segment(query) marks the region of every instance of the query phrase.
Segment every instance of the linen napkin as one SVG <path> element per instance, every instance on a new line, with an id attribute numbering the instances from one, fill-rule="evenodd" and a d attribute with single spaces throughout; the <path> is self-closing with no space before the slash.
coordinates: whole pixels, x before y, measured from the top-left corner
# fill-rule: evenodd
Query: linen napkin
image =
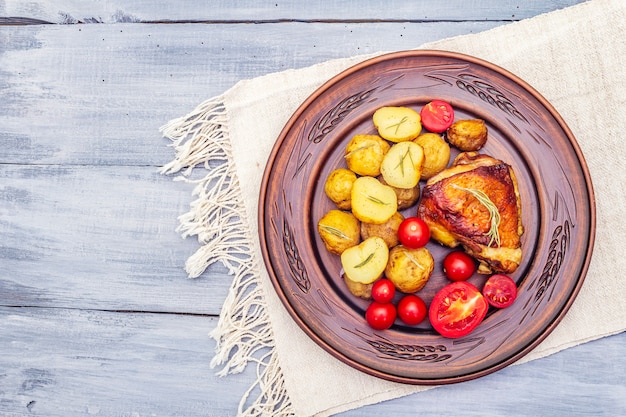
<path id="1" fill-rule="evenodd" d="M 189 213 L 181 216 L 179 230 L 184 237 L 196 235 L 201 246 L 185 265 L 190 278 L 200 276 L 209 265 L 217 261 L 223 262 L 234 276 L 231 290 L 225 302 L 218 326 L 211 335 L 218 343 L 212 366 L 220 366 L 222 375 L 240 371 L 252 361 L 258 368 L 258 379 L 241 401 L 238 412 L 240 416 L 324 416 L 427 389 L 385 381 L 357 371 L 332 357 L 307 337 L 291 319 L 272 288 L 259 248 L 256 219 L 260 182 L 267 158 L 283 126 L 301 103 L 323 83 L 344 69 L 373 55 L 330 61 L 299 70 L 290 70 L 240 82 L 220 96 L 209 99 L 184 116 L 171 121 L 162 128 L 163 135 L 172 140 L 176 155 L 174 160 L 162 168 L 164 174 L 178 173 L 177 179 L 197 182 Z M 478 57 L 500 66 L 521 77 L 550 101 L 572 130 L 587 161 L 596 194 L 597 226 L 595 250 L 584 285 L 569 312 L 550 336 L 518 363 L 530 361 L 581 343 L 624 331 L 626 327 L 626 306 L 616 294 L 623 294 L 626 289 L 622 275 L 625 265 L 622 239 L 626 236 L 625 217 L 626 166 L 620 158 L 626 96 L 626 72 L 623 58 L 626 54 L 626 3 L 620 0 L 592 0 L 585 3 L 472 35 L 465 35 L 424 45 L 417 48 L 454 51 Z"/>

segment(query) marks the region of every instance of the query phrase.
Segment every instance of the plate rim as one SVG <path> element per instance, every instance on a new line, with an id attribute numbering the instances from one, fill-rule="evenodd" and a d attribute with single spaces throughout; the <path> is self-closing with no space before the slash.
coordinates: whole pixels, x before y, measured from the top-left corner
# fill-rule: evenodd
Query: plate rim
<path id="1" fill-rule="evenodd" d="M 483 59 L 457 52 L 429 49 L 418 49 L 384 53 L 380 55 L 366 59 L 339 72 L 330 78 L 317 88 L 297 107 L 281 130 L 270 152 L 262 177 L 258 203 L 258 236 L 260 240 L 262 257 L 272 284 L 283 306 L 299 327 L 319 346 L 336 358 L 356 369 L 373 376 L 391 381 L 415 385 L 440 385 L 461 382 L 481 377 L 499 370 L 521 359 L 547 338 L 559 324 L 572 306 L 582 287 L 588 272 L 595 244 L 596 230 L 596 203 L 594 189 L 588 166 L 578 143 L 571 130 L 561 115 L 548 100 L 527 82 L 504 68 Z M 503 361 L 468 375 L 460 375 L 435 379 L 414 378 L 389 374 L 383 371 L 369 367 L 337 350 L 324 339 L 313 331 L 290 302 L 274 271 L 266 240 L 265 207 L 265 198 L 272 174 L 271 169 L 283 144 L 296 121 L 307 109 L 310 104 L 316 100 L 339 81 L 367 67 L 386 61 L 408 57 L 429 57 L 457 59 L 481 66 L 500 74 L 519 86 L 539 102 L 542 107 L 547 110 L 566 136 L 578 163 L 584 180 L 585 190 L 589 197 L 588 206 L 589 225 L 588 229 L 589 239 L 578 277 L 564 305 L 550 323 L 546 323 L 539 335 L 527 345 Z"/>

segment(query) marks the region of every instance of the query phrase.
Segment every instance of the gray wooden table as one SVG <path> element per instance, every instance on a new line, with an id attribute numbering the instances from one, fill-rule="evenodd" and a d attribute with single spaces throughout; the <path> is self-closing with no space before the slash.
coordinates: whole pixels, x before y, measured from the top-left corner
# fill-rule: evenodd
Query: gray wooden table
<path id="1" fill-rule="evenodd" d="M 219 379 L 209 367 L 215 343 L 207 335 L 214 328 L 231 280 L 224 268 L 215 264 L 199 280 L 187 279 L 182 267 L 198 245 L 193 239 L 183 240 L 176 231 L 177 217 L 188 210 L 192 186 L 158 174 L 157 169 L 174 157 L 158 130 L 161 125 L 242 79 L 362 53 L 408 49 L 427 41 L 480 31 L 577 3 L 582 0 L 365 1 L 345 0 L 335 2 L 285 1 L 143 1 L 0 0 L 0 416 L 234 416 L 241 397 L 256 377 L 253 367 L 238 375 Z M 342 416 L 414 415 L 519 416 L 626 415 L 626 333 L 574 347 L 532 363 L 510 367 L 482 379 L 480 384 L 458 384 L 348 412 Z"/>

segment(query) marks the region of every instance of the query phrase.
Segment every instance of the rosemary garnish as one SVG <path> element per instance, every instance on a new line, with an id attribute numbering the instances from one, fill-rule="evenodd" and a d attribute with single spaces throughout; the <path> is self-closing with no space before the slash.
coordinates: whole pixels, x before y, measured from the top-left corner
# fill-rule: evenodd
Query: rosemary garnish
<path id="1" fill-rule="evenodd" d="M 351 151 L 344 155 L 344 158 L 346 158 L 355 153 L 372 147 L 376 145 L 374 143 L 370 143 L 359 147 L 358 148 Z"/>
<path id="2" fill-rule="evenodd" d="M 340 230 L 334 227 L 322 224 L 318 226 L 323 230 L 333 235 L 342 239 L 350 239 L 349 237 Z"/>
<path id="3" fill-rule="evenodd" d="M 474 196 L 488 211 L 490 215 L 490 228 L 486 235 L 490 237 L 490 240 L 488 246 L 490 246 L 495 242 L 498 248 L 499 246 L 500 248 L 501 242 L 498 228 L 500 224 L 500 214 L 496 206 L 484 192 L 480 190 L 471 188 L 466 188 L 451 184 L 454 188 L 468 192 Z"/>
<path id="4" fill-rule="evenodd" d="M 375 252 L 372 252 L 365 260 L 357 265 L 354 266 L 354 268 L 359 268 L 363 266 L 369 262 L 374 256 Z"/>
<path id="5" fill-rule="evenodd" d="M 380 199 L 371 195 L 364 193 L 362 193 L 366 198 L 373 202 L 377 204 L 383 205 L 387 205 L 390 203 L 387 203 Z"/>
<path id="6" fill-rule="evenodd" d="M 414 264 L 419 268 L 423 270 L 425 269 L 411 254 L 407 251 L 403 251 L 406 257 Z"/>
<path id="7" fill-rule="evenodd" d="M 388 129 L 395 127 L 395 132 L 393 133 L 397 134 L 401 124 L 405 123 L 408 119 L 408 116 L 404 116 L 398 123 L 388 126 Z"/>
<path id="8" fill-rule="evenodd" d="M 395 169 L 396 168 L 400 167 L 401 173 L 404 178 L 405 173 L 404 170 L 404 161 L 408 155 L 409 158 L 411 163 L 414 165 L 413 162 L 412 157 L 410 153 L 410 148 L 407 148 L 407 150 L 405 154 L 400 157 L 400 162 L 396 165 Z"/>

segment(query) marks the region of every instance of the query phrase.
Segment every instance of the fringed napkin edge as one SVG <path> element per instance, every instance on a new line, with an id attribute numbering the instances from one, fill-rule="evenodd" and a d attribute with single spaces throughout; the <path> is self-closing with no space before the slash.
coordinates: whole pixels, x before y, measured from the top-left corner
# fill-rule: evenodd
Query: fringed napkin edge
<path id="1" fill-rule="evenodd" d="M 287 392 L 274 345 L 274 336 L 264 295 L 258 281 L 260 267 L 254 253 L 254 246 L 233 158 L 230 140 L 228 115 L 223 94 L 206 100 L 186 115 L 172 120 L 160 128 L 161 134 L 173 142 L 169 145 L 175 148 L 175 158 L 159 170 L 160 174 L 168 175 L 179 174 L 173 179 L 196 184 L 192 193 L 197 198 L 191 202 L 189 212 L 180 216 L 177 230 L 184 238 L 196 235 L 201 246 L 186 262 L 185 269 L 190 278 L 199 277 L 211 264 L 220 261 L 234 278 L 223 305 L 217 327 L 208 335 L 216 341 L 216 349 L 210 368 L 221 367 L 216 375 L 223 376 L 242 372 L 250 362 L 257 363 L 257 378 L 240 400 L 237 416 L 246 417 L 269 415 L 283 417 L 295 415 Z M 191 174 L 196 167 L 204 169 L 205 175 L 200 179 L 190 179 Z M 247 405 L 249 398 L 258 394 L 251 404 Z"/>

